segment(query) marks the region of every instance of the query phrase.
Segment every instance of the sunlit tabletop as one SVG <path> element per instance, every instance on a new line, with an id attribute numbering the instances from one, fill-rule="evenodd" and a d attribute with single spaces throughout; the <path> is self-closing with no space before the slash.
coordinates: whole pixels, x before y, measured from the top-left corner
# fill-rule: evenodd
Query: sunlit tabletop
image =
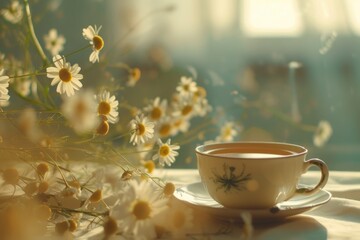
<path id="1" fill-rule="evenodd" d="M 360 239 L 360 172 L 350 172 L 330 171 L 330 176 L 327 184 L 324 190 L 331 193 L 332 197 L 327 203 L 299 214 L 281 220 L 253 223 L 253 232 L 252 239 Z M 206 236 L 210 239 L 239 239 L 242 232 L 242 224 L 230 221 L 219 220 L 210 214 L 207 215 L 206 211 L 199 212 L 194 206 L 194 215 L 203 215 L 197 219 L 201 219 L 193 236 L 197 236 L 196 233 L 203 237 Z M 179 189 L 195 182 L 199 182 L 200 178 L 196 169 L 172 169 L 170 170 L 159 170 L 158 174 L 168 181 L 173 181 Z M 317 182 L 320 173 L 314 171 L 310 171 L 302 177 L 302 183 L 310 185 Z"/>

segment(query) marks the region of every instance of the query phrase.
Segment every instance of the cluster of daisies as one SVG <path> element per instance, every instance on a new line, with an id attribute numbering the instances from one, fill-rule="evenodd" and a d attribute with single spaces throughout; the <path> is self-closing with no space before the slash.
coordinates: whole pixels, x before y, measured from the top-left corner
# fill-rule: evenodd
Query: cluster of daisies
<path id="1" fill-rule="evenodd" d="M 139 175 L 131 171 L 125 171 L 121 174 L 111 168 L 102 166 L 87 170 L 88 174 L 79 174 L 58 166 L 55 162 L 32 163 L 30 169 L 7 168 L 1 171 L 2 190 L 9 190 L 15 196 L 11 202 L 0 205 L 0 235 L 5 239 L 37 239 L 43 237 L 66 239 L 75 239 L 95 228 L 99 239 L 109 239 L 113 236 L 120 236 L 132 239 L 153 239 L 168 236 L 184 238 L 186 234 L 193 226 L 194 215 L 191 209 L 178 202 L 169 200 L 176 188 L 173 183 L 161 181 L 149 181 L 147 175 Z"/>
<path id="2" fill-rule="evenodd" d="M 52 57 L 52 62 L 41 56 L 45 66 L 37 71 L 28 69 L 35 68 L 31 63 L 26 71 L 23 64 L 14 59 L 8 59 L 0 52 L 0 103 L 1 111 L 10 105 L 10 95 L 14 92 L 23 99 L 35 104 L 40 112 L 31 107 L 22 110 L 13 124 L 31 143 L 35 143 L 35 149 L 42 149 L 36 156 L 36 162 L 26 160 L 33 157 L 31 150 L 19 148 L 17 155 L 30 165 L 29 170 L 24 167 L 10 167 L 0 170 L 1 191 L 9 190 L 11 199 L 0 205 L 0 236 L 10 239 L 19 239 L 42 236 L 74 238 L 87 232 L 92 227 L 101 227 L 102 239 L 109 239 L 113 236 L 121 236 L 133 239 L 152 239 L 167 235 L 184 237 L 193 225 L 193 213 L 190 209 L 170 199 L 175 189 L 174 184 L 151 176 L 157 161 L 160 166 L 170 166 L 179 154 L 180 146 L 171 142 L 171 138 L 180 133 L 188 132 L 192 118 L 205 116 L 211 109 L 206 97 L 206 90 L 190 77 L 181 77 L 171 101 L 157 97 L 148 102 L 143 108 L 134 110 L 133 119 L 126 119 L 129 123 L 127 133 L 120 136 L 128 137 L 128 144 L 135 146 L 138 152 L 147 154 L 139 157 L 142 161 L 140 166 L 127 158 L 124 165 L 119 162 L 111 166 L 99 166 L 83 172 L 83 168 L 77 172 L 59 165 L 60 161 L 66 160 L 66 150 L 62 153 L 59 149 L 67 149 L 68 131 L 56 140 L 62 141 L 59 148 L 54 141 L 55 137 L 46 133 L 40 123 L 47 122 L 66 123 L 76 134 L 79 144 L 70 146 L 75 150 L 85 139 L 90 141 L 103 136 L 110 136 L 110 125 L 116 130 L 120 129 L 119 112 L 120 105 L 115 92 L 104 89 L 94 92 L 86 88 L 86 74 L 79 64 L 68 62 L 69 56 L 62 53 L 67 40 L 55 29 L 51 29 L 43 38 L 44 47 Z M 88 26 L 82 30 L 82 35 L 89 45 L 81 50 L 92 49 L 88 59 L 92 65 L 101 61 L 100 54 L 106 43 L 100 34 L 101 26 Z M 22 4 L 15 0 L 7 8 L 0 11 L 1 16 L 11 24 L 25 23 L 24 10 L 28 6 L 26 1 Z M 134 87 L 142 75 L 140 69 L 128 67 L 129 78 L 125 86 Z M 101 154 L 94 152 L 92 157 L 115 158 L 108 152 Z M 98 145 L 99 149 L 105 145 L 106 138 L 101 138 Z M 118 132 L 111 133 L 117 138 Z M 50 117 L 44 117 L 47 112 Z M 117 159 L 121 154 L 115 154 Z"/>
<path id="3" fill-rule="evenodd" d="M 140 148 L 148 148 L 158 144 L 158 149 L 157 153 L 153 155 L 152 160 L 159 160 L 159 164 L 162 166 L 166 165 L 170 166 L 174 161 L 178 153 L 179 146 L 171 144 L 170 137 L 174 136 L 180 132 L 184 133 L 188 131 L 191 119 L 196 116 L 205 116 L 211 109 L 206 98 L 206 90 L 198 85 L 191 77 L 182 77 L 176 89 L 176 91 L 170 103 L 165 99 L 156 98 L 143 109 L 138 111 L 133 120 L 130 121 L 130 142 Z M 107 135 L 110 128 L 110 124 L 116 124 L 118 121 L 118 109 L 119 103 L 114 96 L 108 90 L 103 90 L 96 94 L 89 90 L 82 90 L 84 77 L 81 73 L 81 67 L 77 64 L 72 64 L 66 61 L 66 57 L 58 54 L 52 57 L 53 66 L 46 67 L 46 76 L 51 79 L 50 86 L 56 86 L 56 92 L 63 96 L 60 111 L 66 120 L 68 124 L 79 135 L 90 133 L 97 135 Z M 91 26 L 84 28 L 82 33 L 85 39 L 89 41 L 92 51 L 89 58 L 90 62 L 94 63 L 99 61 L 99 54 L 104 45 L 104 40 L 99 34 L 101 27 Z M 51 53 L 56 53 L 62 50 L 65 40 L 63 37 L 59 37 L 56 30 L 51 29 L 48 35 L 44 37 L 47 48 Z M 1 106 L 8 105 L 10 96 L 8 89 L 10 80 L 18 76 L 10 77 L 3 75 L 3 69 L 0 73 L 0 102 L 7 102 Z M 31 119 L 36 119 L 36 113 L 26 110 L 23 115 L 27 116 L 31 113 Z M 134 69 L 133 77 L 139 77 L 139 69 Z M 32 130 L 32 136 L 35 136 L 33 129 L 35 129 L 35 124 Z M 164 143 L 163 138 L 168 138 Z"/>

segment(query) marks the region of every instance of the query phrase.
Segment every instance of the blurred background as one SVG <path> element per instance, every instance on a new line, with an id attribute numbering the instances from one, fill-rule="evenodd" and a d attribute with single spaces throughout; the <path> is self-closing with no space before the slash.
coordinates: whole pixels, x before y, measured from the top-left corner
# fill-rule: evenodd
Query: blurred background
<path id="1" fill-rule="evenodd" d="M 66 37 L 66 45 L 81 46 L 85 44 L 80 32 L 83 28 L 94 24 L 103 26 L 102 31 L 105 41 L 104 52 L 111 48 L 111 53 L 120 61 L 142 69 L 142 77 L 138 87 L 138 95 L 123 93 L 123 97 L 133 102 L 144 97 L 152 99 L 160 95 L 169 97 L 182 75 L 192 77 L 207 90 L 208 99 L 213 108 L 212 114 L 216 117 L 217 128 L 183 147 L 174 167 L 192 168 L 197 165 L 193 151 L 195 146 L 209 140 L 213 140 L 219 133 L 221 127 L 227 122 L 236 122 L 237 133 L 233 140 L 251 140 L 284 141 L 303 145 L 310 149 L 308 156 L 321 158 L 328 164 L 331 170 L 360 170 L 360 46 L 359 42 L 360 28 L 360 1 L 356 0 L 202 0 L 195 1 L 189 0 L 120 0 L 90 0 L 64 1 L 53 0 L 49 1 L 35 1 L 34 12 L 48 21 L 40 21 L 36 23 L 39 37 L 45 34 L 52 28 L 57 28 L 58 32 Z M 322 146 L 314 145 L 314 135 L 320 121 L 327 121 L 333 130 L 330 139 Z M 73 56 L 71 61 L 75 62 L 89 53 Z M 51 9 L 45 16 L 41 14 L 45 9 Z"/>

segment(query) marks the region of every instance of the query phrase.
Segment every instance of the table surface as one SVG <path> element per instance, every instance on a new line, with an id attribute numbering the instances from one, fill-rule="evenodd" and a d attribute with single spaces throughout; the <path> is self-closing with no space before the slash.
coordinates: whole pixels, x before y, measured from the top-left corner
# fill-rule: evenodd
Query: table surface
<path id="1" fill-rule="evenodd" d="M 350 172 L 330 171 L 329 179 L 324 189 L 328 191 L 332 194 L 331 200 L 325 204 L 311 210 L 285 219 L 280 221 L 261 223 L 253 223 L 254 229 L 252 239 L 351 239 L 360 239 L 360 172 Z M 238 224 L 233 224 L 230 226 L 223 224 L 230 224 L 215 219 L 210 222 L 205 220 L 201 227 L 204 234 L 208 233 L 209 239 L 239 239 L 242 227 Z M 178 187 L 187 186 L 185 185 L 200 181 L 197 169 L 165 169 L 159 170 L 156 174 L 166 180 L 171 181 Z M 320 176 L 319 172 L 314 171 L 310 171 L 302 177 L 302 183 L 311 185 L 317 182 Z M 224 234 L 213 234 L 219 232 L 218 230 L 225 228 L 231 229 Z M 206 214 L 205 212 L 197 213 L 194 208 L 195 214 Z M 213 218 L 209 215 L 207 219 Z"/>

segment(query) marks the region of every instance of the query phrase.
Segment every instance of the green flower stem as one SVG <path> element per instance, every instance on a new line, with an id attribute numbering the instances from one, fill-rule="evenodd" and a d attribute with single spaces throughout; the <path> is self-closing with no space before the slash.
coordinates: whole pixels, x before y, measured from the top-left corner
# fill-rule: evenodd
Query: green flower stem
<path id="1" fill-rule="evenodd" d="M 82 47 L 81 48 L 69 53 L 64 55 L 66 57 L 68 57 L 78 53 L 79 52 L 80 52 L 92 46 L 91 44 L 87 44 L 86 46 Z M 63 58 L 59 59 L 60 60 Z"/>
<path id="2" fill-rule="evenodd" d="M 30 8 L 28 0 L 24 0 L 25 8 L 27 17 L 27 21 L 29 29 L 31 36 L 32 39 L 38 52 L 43 62 L 45 66 L 48 62 L 48 60 L 37 38 L 35 33 L 33 24 L 31 14 Z"/>
<path id="3" fill-rule="evenodd" d="M 15 91 L 19 96 L 21 98 L 26 101 L 31 102 L 29 103 L 35 104 L 41 106 L 45 106 L 45 107 L 47 110 L 51 110 L 55 108 L 56 106 L 56 105 L 50 94 L 48 92 L 44 92 L 44 88 L 39 80 L 36 81 L 39 87 L 40 87 L 45 98 L 46 101 L 46 99 L 50 101 L 50 103 L 51 104 L 43 103 L 38 99 L 38 96 L 37 99 L 32 99 L 21 95 Z M 28 74 L 11 76 L 9 77 L 10 79 L 21 78 L 27 77 L 36 76 L 46 75 L 48 73 L 42 72 L 33 72 L 35 73 L 30 73 Z"/>
<path id="4" fill-rule="evenodd" d="M 32 73 L 21 75 L 9 76 L 10 79 L 16 78 L 20 78 L 34 76 L 46 75 L 48 73 L 43 72 L 37 73 L 39 72 L 34 72 L 36 73 Z"/>
<path id="5" fill-rule="evenodd" d="M 60 206 L 49 205 L 49 207 L 53 210 L 55 210 L 61 212 L 78 213 L 80 213 L 88 215 L 95 217 L 104 216 L 108 216 L 108 211 L 102 212 L 92 212 L 80 209 L 73 209 L 67 208 Z"/>
<path id="6" fill-rule="evenodd" d="M 30 98 L 22 95 L 18 93 L 18 92 L 14 90 L 14 92 L 15 92 L 17 96 L 26 101 L 34 105 L 41 106 L 45 108 L 47 110 L 53 110 L 55 109 L 51 106 L 47 104 L 42 102 L 35 99 Z"/>

